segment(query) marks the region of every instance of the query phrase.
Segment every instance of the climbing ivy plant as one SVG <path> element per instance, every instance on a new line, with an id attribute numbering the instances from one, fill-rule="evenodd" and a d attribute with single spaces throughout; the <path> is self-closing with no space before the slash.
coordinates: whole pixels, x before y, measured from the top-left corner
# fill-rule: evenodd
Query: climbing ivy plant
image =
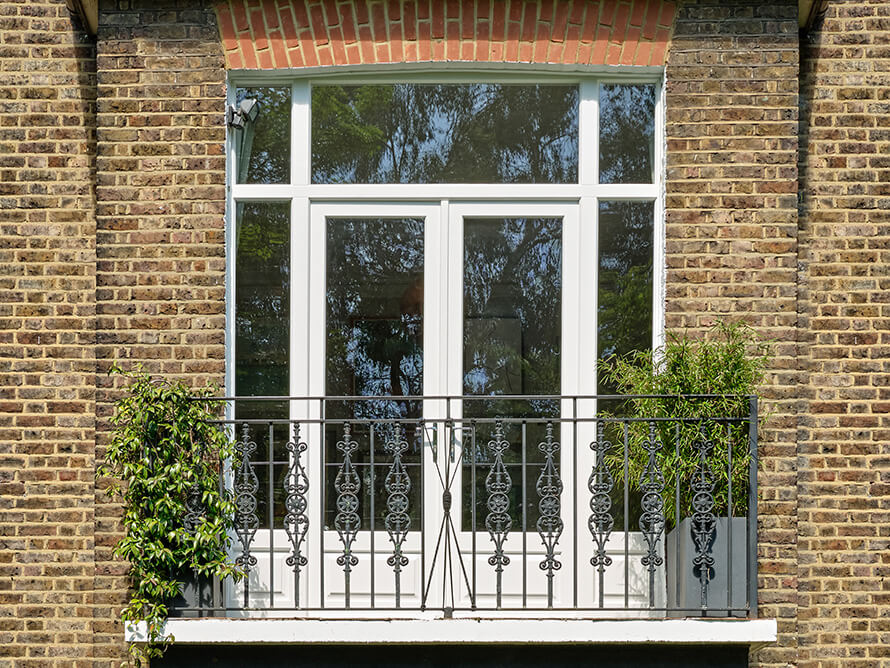
<path id="1" fill-rule="evenodd" d="M 147 643 L 130 643 L 129 651 L 137 665 L 162 655 L 172 638 L 163 636 L 171 600 L 181 594 L 183 580 L 190 577 L 241 578 L 239 569 L 228 556 L 229 534 L 235 510 L 231 494 L 220 483 L 223 462 L 233 457 L 234 444 L 224 430 L 212 422 L 219 417 L 221 406 L 212 387 L 195 390 L 181 383 L 152 378 L 141 369 L 127 373 L 115 365 L 110 372 L 128 377 L 127 394 L 117 402 L 112 420 L 112 438 L 96 476 L 110 478 L 107 494 L 122 498 L 124 506 L 123 525 L 125 533 L 114 548 L 114 555 L 130 564 L 131 598 L 121 614 L 122 621 L 147 623 Z"/>

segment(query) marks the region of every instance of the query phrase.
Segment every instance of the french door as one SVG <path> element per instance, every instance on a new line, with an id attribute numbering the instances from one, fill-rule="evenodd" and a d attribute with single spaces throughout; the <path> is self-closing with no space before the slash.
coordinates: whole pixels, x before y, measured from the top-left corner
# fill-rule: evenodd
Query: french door
<path id="1" fill-rule="evenodd" d="M 311 205 L 306 303 L 293 309 L 309 317 L 307 383 L 310 396 L 334 398 L 294 408 L 294 418 L 325 419 L 310 437 L 310 471 L 324 471 L 324 485 L 312 499 L 324 523 L 315 527 L 321 573 L 309 579 L 307 594 L 326 608 L 509 607 L 560 603 L 560 589 L 546 601 L 547 577 L 529 580 L 525 572 L 545 556 L 536 532 L 538 499 L 525 464 L 542 461 L 541 443 L 549 420 L 553 440 L 568 442 L 573 429 L 559 420 L 571 409 L 559 396 L 578 394 L 580 374 L 593 372 L 593 363 L 581 365 L 582 318 L 591 311 L 581 299 L 583 245 L 576 204 L 536 202 L 508 203 L 319 203 Z M 393 464 L 393 440 L 406 444 L 399 460 L 412 489 L 408 499 L 408 528 L 397 549 L 404 564 L 395 577 L 392 558 L 396 540 L 387 532 L 387 477 Z M 501 472 L 510 482 L 504 529 L 492 535 L 486 528 L 489 461 L 485 446 L 498 427 L 505 442 L 513 441 L 501 457 Z M 348 447 L 350 472 L 361 491 L 351 524 L 343 503 L 343 465 Z M 563 448 L 554 466 L 564 488 L 571 488 L 573 448 Z M 571 557 L 565 547 L 573 540 L 566 513 L 563 543 L 554 549 L 561 564 Z M 496 576 L 488 565 L 494 549 L 505 563 Z M 452 497 L 447 513 L 443 499 L 445 491 Z M 348 425 L 350 443 L 344 444 L 343 428 Z"/>

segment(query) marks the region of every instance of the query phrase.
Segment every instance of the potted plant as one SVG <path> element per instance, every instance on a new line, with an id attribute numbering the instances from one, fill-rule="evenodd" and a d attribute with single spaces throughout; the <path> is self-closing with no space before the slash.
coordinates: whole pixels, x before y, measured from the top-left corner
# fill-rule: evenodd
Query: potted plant
<path id="1" fill-rule="evenodd" d="M 653 461 L 665 484 L 659 500 L 664 516 L 668 605 L 681 617 L 699 610 L 710 615 L 744 614 L 747 570 L 746 539 L 750 465 L 749 438 L 750 401 L 763 379 L 771 350 L 747 324 L 718 322 L 703 339 L 693 339 L 684 334 L 668 334 L 666 345 L 655 351 L 635 351 L 625 356 L 608 358 L 599 364 L 601 379 L 623 395 L 634 395 L 614 415 L 646 419 L 628 422 L 628 452 L 626 481 L 624 453 L 613 450 L 606 459 L 616 481 L 638 494 L 651 478 L 650 457 L 653 437 L 658 441 Z"/>
<path id="2" fill-rule="evenodd" d="M 235 510 L 231 495 L 221 484 L 222 462 L 232 458 L 235 449 L 227 433 L 213 422 L 219 416 L 220 402 L 212 399 L 213 387 L 194 390 L 179 382 L 174 383 L 152 378 L 142 371 L 124 372 L 115 365 L 110 372 L 127 376 L 130 380 L 126 395 L 116 402 L 111 435 L 102 463 L 97 469 L 97 477 L 109 477 L 108 494 L 121 496 L 124 504 L 122 522 L 125 533 L 115 547 L 113 555 L 130 563 L 131 599 L 120 615 L 125 623 L 146 622 L 146 644 L 131 643 L 130 652 L 137 664 L 160 655 L 172 638 L 164 637 L 164 625 L 173 605 L 193 607 L 206 602 L 211 580 L 242 575 L 228 555 L 229 537 Z"/>

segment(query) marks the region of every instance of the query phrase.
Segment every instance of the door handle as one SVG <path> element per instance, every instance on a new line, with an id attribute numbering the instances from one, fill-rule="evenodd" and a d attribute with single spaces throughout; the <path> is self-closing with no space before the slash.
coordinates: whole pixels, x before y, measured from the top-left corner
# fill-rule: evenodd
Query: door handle
<path id="1" fill-rule="evenodd" d="M 458 439 L 458 433 L 461 428 L 455 427 L 452 423 L 451 428 L 451 438 L 449 444 L 449 452 L 450 462 L 453 463 L 456 461 L 455 457 L 456 445 L 460 444 L 462 447 L 462 439 L 460 442 Z"/>
<path id="2" fill-rule="evenodd" d="M 433 462 L 437 462 L 437 452 L 438 448 L 437 441 L 438 425 L 432 425 L 431 429 L 433 434 L 427 439 L 431 448 Z M 424 427 L 424 431 L 426 431 L 427 427 Z"/>

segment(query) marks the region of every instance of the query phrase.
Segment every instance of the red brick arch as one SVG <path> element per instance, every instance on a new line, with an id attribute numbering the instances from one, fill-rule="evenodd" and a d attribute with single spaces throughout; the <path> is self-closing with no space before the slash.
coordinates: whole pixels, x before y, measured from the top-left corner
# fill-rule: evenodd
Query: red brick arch
<path id="1" fill-rule="evenodd" d="M 668 0 L 440 0 L 337 1 L 333 0 L 218 0 L 216 8 L 228 68 L 266 69 L 329 65 L 445 61 L 558 63 L 596 65 L 664 65 L 675 12 L 675 2 Z"/>

